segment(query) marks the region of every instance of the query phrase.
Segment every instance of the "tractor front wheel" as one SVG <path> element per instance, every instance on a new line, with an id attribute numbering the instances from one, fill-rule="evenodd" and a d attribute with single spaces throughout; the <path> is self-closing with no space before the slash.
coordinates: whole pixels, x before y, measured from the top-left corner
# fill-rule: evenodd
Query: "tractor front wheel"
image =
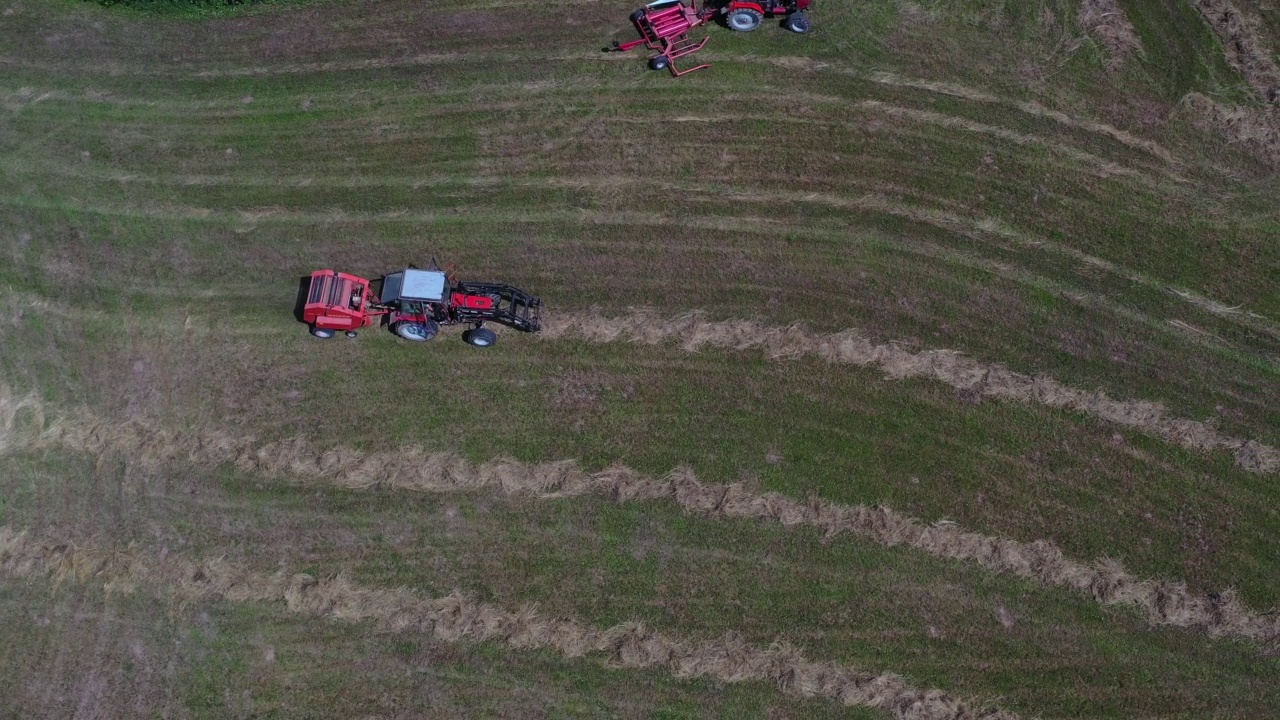
<path id="1" fill-rule="evenodd" d="M 800 12 L 796 12 L 788 16 L 783 24 L 786 29 L 799 34 L 807 33 L 810 29 L 810 23 L 806 13 Z"/>
<path id="2" fill-rule="evenodd" d="M 729 12 L 725 19 L 726 25 L 732 30 L 739 32 L 748 32 L 753 31 L 760 27 L 763 19 L 763 14 L 758 11 L 750 9 L 741 8 Z"/>
<path id="3" fill-rule="evenodd" d="M 491 346 L 497 342 L 497 334 L 486 328 L 475 328 L 464 333 L 463 336 L 464 341 L 473 346 L 482 348 Z"/>
<path id="4" fill-rule="evenodd" d="M 651 70 L 659 71 L 667 69 L 670 63 L 668 57 L 664 55 L 659 55 L 649 60 L 649 66 Z"/>
<path id="5" fill-rule="evenodd" d="M 430 340 L 437 334 L 439 327 L 435 321 L 429 320 L 423 323 L 404 321 L 394 324 L 392 328 L 396 335 L 406 340 L 414 342 L 422 342 Z"/>
<path id="6" fill-rule="evenodd" d="M 310 331 L 314 337 L 322 339 L 327 339 L 331 338 L 335 335 L 335 331 L 332 329 L 318 327 L 313 325 Z"/>

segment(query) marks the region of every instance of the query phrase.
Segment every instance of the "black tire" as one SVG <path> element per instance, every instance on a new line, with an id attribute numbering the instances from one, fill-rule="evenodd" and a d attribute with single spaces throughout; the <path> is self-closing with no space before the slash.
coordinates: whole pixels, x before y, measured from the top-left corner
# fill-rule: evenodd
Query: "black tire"
<path id="1" fill-rule="evenodd" d="M 329 339 L 334 337 L 335 333 L 334 329 L 322 328 L 313 325 L 310 330 L 310 333 L 315 337 L 321 339 Z"/>
<path id="2" fill-rule="evenodd" d="M 403 339 L 413 342 L 424 342 L 430 340 L 438 333 L 439 325 L 434 321 L 428 319 L 425 323 L 420 323 L 404 321 L 395 323 L 392 328 L 393 332 Z"/>
<path id="3" fill-rule="evenodd" d="M 807 33 L 810 29 L 810 22 L 806 13 L 801 12 L 797 12 L 788 16 L 784 22 L 784 27 L 788 30 L 800 34 Z"/>
<path id="4" fill-rule="evenodd" d="M 463 340 L 472 346 L 481 348 L 493 346 L 498 340 L 497 334 L 486 328 L 475 328 L 463 333 Z"/>
<path id="5" fill-rule="evenodd" d="M 645 16 L 645 11 L 643 8 L 637 10 L 630 15 L 630 20 L 634 23 L 636 23 Z"/>
<path id="6" fill-rule="evenodd" d="M 660 55 L 649 60 L 649 66 L 651 70 L 660 71 L 669 68 L 670 62 L 666 55 Z"/>
<path id="7" fill-rule="evenodd" d="M 739 8 L 728 13 L 725 18 L 725 24 L 730 29 L 739 32 L 748 32 L 753 31 L 760 27 L 763 20 L 763 14 L 755 10 L 743 8 Z"/>

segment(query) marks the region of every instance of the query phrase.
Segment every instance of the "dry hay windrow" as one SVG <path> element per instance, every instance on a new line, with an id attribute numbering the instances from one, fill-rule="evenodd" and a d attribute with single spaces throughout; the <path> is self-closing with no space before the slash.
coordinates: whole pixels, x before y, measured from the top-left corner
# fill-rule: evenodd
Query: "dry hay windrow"
<path id="1" fill-rule="evenodd" d="M 1280 472 L 1280 450 L 1255 441 L 1230 437 L 1205 422 L 1173 417 L 1157 402 L 1115 400 L 1102 391 L 1089 391 L 1067 386 L 1047 376 L 1022 374 L 997 363 L 986 363 L 952 350 L 928 350 L 914 352 L 893 344 L 876 344 L 852 329 L 834 333 L 814 333 L 797 324 L 785 327 L 771 326 L 750 320 L 713 321 L 699 312 L 670 317 L 639 308 L 624 316 L 608 317 L 595 313 L 560 313 L 546 320 L 541 336 L 548 339 L 571 337 L 593 342 L 625 342 L 654 345 L 677 341 L 687 353 L 702 349 L 761 350 L 768 359 L 815 357 L 831 363 L 881 368 L 892 379 L 921 378 L 937 380 L 972 395 L 1032 402 L 1083 413 L 1152 435 L 1191 450 L 1233 450 L 1238 467 L 1259 474 Z"/>
<path id="2" fill-rule="evenodd" d="M 131 592 L 143 586 L 183 602 L 214 597 L 234 602 L 281 602 L 292 612 L 344 622 L 368 622 L 387 632 L 423 632 L 443 642 L 496 642 L 514 649 L 549 649 L 567 658 L 595 657 L 614 668 L 665 670 L 678 678 L 708 677 L 724 682 L 766 682 L 789 695 L 883 709 L 900 718 L 914 720 L 1015 720 L 1016 714 L 958 699 L 938 690 L 914 689 L 900 675 L 868 673 L 835 663 L 807 660 L 796 648 L 779 641 L 765 649 L 748 643 L 735 632 L 713 640 L 684 639 L 657 632 L 635 621 L 600 629 L 571 618 L 543 617 L 532 604 L 513 611 L 455 594 L 427 598 L 409 590 L 362 587 L 341 574 L 321 579 L 305 574 L 260 574 L 220 559 L 193 560 L 167 553 L 149 554 L 137 548 L 108 552 L 41 540 L 0 526 L 0 572 L 11 577 L 47 577 L 55 582 L 100 583 L 107 592 Z"/>
<path id="3" fill-rule="evenodd" d="M 1181 100 L 1179 111 L 1186 114 L 1192 123 L 1204 129 L 1210 129 L 1223 135 L 1232 143 L 1240 143 L 1252 151 L 1263 161 L 1274 167 L 1280 167 L 1280 105 L 1263 108 L 1225 106 L 1200 93 L 1190 93 Z"/>
<path id="4" fill-rule="evenodd" d="M 1280 66 L 1260 38 L 1255 27 L 1256 21 L 1246 16 L 1228 0 L 1194 0 L 1194 5 L 1223 45 L 1226 60 L 1257 93 L 1266 107 L 1260 108 L 1224 106 L 1199 93 L 1191 93 L 1184 97 L 1180 109 L 1188 113 L 1195 124 L 1210 127 L 1225 135 L 1230 142 L 1238 142 L 1253 150 L 1263 160 L 1273 167 L 1280 167 Z"/>
<path id="5" fill-rule="evenodd" d="M 1194 0 L 1194 5 L 1222 43 L 1228 64 L 1237 71 L 1268 105 L 1280 105 L 1280 67 L 1262 41 L 1254 27 L 1255 21 L 1245 16 L 1228 0 Z"/>
<path id="6" fill-rule="evenodd" d="M 504 458 L 476 464 L 456 455 L 409 448 L 368 453 L 345 447 L 320 450 L 301 437 L 263 444 L 248 436 L 156 429 L 137 421 L 114 423 L 87 414 L 47 417 L 38 400 L 29 397 L 18 399 L 0 389 L 0 450 L 62 446 L 95 454 L 111 452 L 138 466 L 155 468 L 176 460 L 201 465 L 233 463 L 237 469 L 302 483 L 317 481 L 347 489 L 383 488 L 432 493 L 489 490 L 512 496 L 548 499 L 592 495 L 618 502 L 668 500 L 690 514 L 715 519 L 745 519 L 777 522 L 785 526 L 808 526 L 822 531 L 824 542 L 842 534 L 889 547 L 910 547 L 940 558 L 975 563 L 987 570 L 1088 594 L 1099 603 L 1135 607 L 1151 624 L 1196 628 L 1215 636 L 1248 638 L 1267 648 L 1280 645 L 1280 613 L 1257 614 L 1244 606 L 1233 589 L 1206 595 L 1191 592 L 1183 581 L 1139 578 L 1112 559 L 1084 562 L 1068 559 L 1056 545 L 1044 539 L 1029 543 L 970 532 L 949 521 L 930 524 L 883 506 L 841 505 L 812 497 L 801 501 L 776 492 L 754 493 L 740 484 L 703 484 L 688 468 L 678 468 L 663 478 L 650 477 L 619 464 L 592 474 L 571 461 L 530 464 Z M 24 411 L 31 415 L 27 422 L 19 418 Z"/>
<path id="7" fill-rule="evenodd" d="M 1077 22 L 1081 28 L 1097 37 L 1106 47 L 1110 55 L 1109 68 L 1117 69 L 1132 55 L 1143 51 L 1142 45 L 1134 27 L 1116 0 L 1082 0 L 1077 15 Z"/>

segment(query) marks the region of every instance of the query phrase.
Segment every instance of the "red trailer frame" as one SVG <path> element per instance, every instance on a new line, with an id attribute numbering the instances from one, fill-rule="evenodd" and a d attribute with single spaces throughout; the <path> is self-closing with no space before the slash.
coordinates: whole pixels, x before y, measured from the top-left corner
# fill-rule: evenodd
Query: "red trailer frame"
<path id="1" fill-rule="evenodd" d="M 675 60 L 694 53 L 705 47 L 708 37 L 696 42 L 688 37 L 689 30 L 707 22 L 712 16 L 694 8 L 692 0 L 688 6 L 681 0 L 659 0 L 634 12 L 630 18 L 641 38 L 625 43 L 614 43 L 614 50 L 625 51 L 643 45 L 654 53 L 649 59 L 650 67 L 656 70 L 667 69 L 676 77 L 712 66 L 704 64 L 683 70 L 678 69 Z"/>

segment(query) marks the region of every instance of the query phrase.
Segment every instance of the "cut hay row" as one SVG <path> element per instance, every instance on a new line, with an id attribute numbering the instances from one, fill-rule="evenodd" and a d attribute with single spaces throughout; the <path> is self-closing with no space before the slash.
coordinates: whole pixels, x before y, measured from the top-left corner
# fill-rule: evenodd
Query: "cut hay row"
<path id="1" fill-rule="evenodd" d="M 1098 38 L 1107 49 L 1110 56 L 1108 67 L 1113 70 L 1121 67 L 1129 57 L 1136 53 L 1141 55 L 1143 47 L 1134 27 L 1116 0 L 1082 0 L 1077 13 L 1077 22 L 1082 29 Z"/>
<path id="2" fill-rule="evenodd" d="M 56 582 L 99 583 L 108 592 L 128 592 L 144 586 L 181 602 L 209 598 L 238 602 L 282 603 L 292 612 L 331 620 L 372 623 L 384 632 L 423 632 L 442 642 L 493 642 L 515 649 L 548 649 L 569 658 L 593 657 L 614 668 L 664 670 L 681 679 L 705 677 L 724 682 L 765 682 L 794 697 L 827 699 L 844 705 L 879 708 L 905 720 L 1015 720 L 1015 714 L 960 700 L 939 690 L 914 689 L 899 675 L 868 673 L 834 663 L 809 661 L 795 648 L 779 641 L 768 648 L 753 646 L 733 632 L 715 640 L 683 639 L 657 632 L 635 621 L 600 629 L 571 618 L 544 617 L 528 604 L 515 612 L 454 593 L 444 597 L 424 597 L 409 590 L 361 587 L 345 577 L 317 578 L 303 574 L 259 574 L 221 559 L 193 560 L 165 553 L 152 555 L 135 548 L 117 552 L 105 552 L 42 540 L 0 526 L 0 572 L 11 577 L 46 577 Z"/>
<path id="3" fill-rule="evenodd" d="M 1280 68 L 1260 38 L 1254 27 L 1257 22 L 1246 16 L 1228 0 L 1194 0 L 1194 5 L 1223 45 L 1226 60 L 1258 94 L 1267 105 L 1280 105 Z"/>
<path id="4" fill-rule="evenodd" d="M 797 325 L 776 327 L 749 320 L 711 321 L 701 312 L 666 318 L 652 311 L 635 310 L 624 316 L 609 317 L 594 313 L 562 313 L 545 321 L 542 336 L 547 339 L 576 338 L 592 342 L 624 342 L 653 345 L 676 342 L 688 353 L 707 348 L 762 351 L 768 359 L 815 357 L 831 363 L 881 368 L 890 379 L 923 378 L 940 381 L 973 395 L 1041 404 L 1079 412 L 1151 435 L 1192 450 L 1233 450 L 1236 464 L 1247 471 L 1264 474 L 1280 471 L 1280 450 L 1255 441 L 1230 437 L 1205 422 L 1173 417 L 1157 402 L 1115 400 L 1102 391 L 1088 391 L 1070 387 L 1044 375 L 1033 376 L 1011 370 L 998 363 L 986 363 L 951 350 L 927 350 L 916 353 L 893 344 L 875 344 L 855 330 L 817 334 Z"/>
<path id="5" fill-rule="evenodd" d="M 1259 36 L 1256 20 L 1245 15 L 1228 0 L 1194 0 L 1194 5 L 1223 45 L 1225 59 L 1255 91 L 1264 104 L 1263 108 L 1225 106 L 1199 93 L 1191 93 L 1184 97 L 1180 109 L 1190 115 L 1193 123 L 1213 129 L 1226 136 L 1230 142 L 1242 144 L 1271 166 L 1280 168 L 1280 66 Z"/>
<path id="6" fill-rule="evenodd" d="M 1192 123 L 1203 129 L 1213 130 L 1225 136 L 1229 142 L 1242 144 L 1256 154 L 1258 158 L 1275 167 L 1280 167 L 1280 105 L 1267 108 L 1245 107 L 1232 107 L 1221 104 L 1200 93 L 1190 93 L 1182 99 L 1179 110 L 1188 115 Z"/>
<path id="7" fill-rule="evenodd" d="M 670 500 L 690 514 L 713 519 L 750 519 L 817 528 L 827 540 L 843 534 L 889 547 L 910 547 L 940 558 L 976 563 L 987 570 L 1088 594 L 1099 603 L 1134 607 L 1152 624 L 1201 629 L 1210 635 L 1249 638 L 1268 648 L 1280 644 L 1280 615 L 1254 613 L 1242 604 L 1232 589 L 1206 596 L 1191 592 L 1183 582 L 1140 578 L 1109 558 L 1089 563 L 1069 559 L 1053 543 L 1043 540 L 1027 543 L 970 532 L 952 523 L 929 524 L 886 507 L 834 504 L 814 497 L 802 502 L 776 492 L 754 493 L 739 485 L 701 483 L 690 470 L 679 468 L 664 478 L 649 477 L 622 465 L 591 474 L 572 461 L 527 464 L 505 458 L 477 464 L 448 453 L 434 453 L 411 447 L 391 451 L 367 452 L 341 447 L 321 451 L 302 438 L 259 444 L 252 438 L 217 432 L 160 430 L 139 422 L 113 423 L 87 414 L 47 416 L 36 398 L 14 398 L 0 389 L 0 449 L 62 446 L 94 454 L 111 452 L 138 466 L 155 468 L 178 460 L 200 465 L 231 463 L 241 472 L 254 472 L 299 483 L 321 482 L 347 489 L 383 488 L 432 493 L 489 490 L 512 496 L 548 499 L 593 495 L 619 503 L 650 500 Z"/>

